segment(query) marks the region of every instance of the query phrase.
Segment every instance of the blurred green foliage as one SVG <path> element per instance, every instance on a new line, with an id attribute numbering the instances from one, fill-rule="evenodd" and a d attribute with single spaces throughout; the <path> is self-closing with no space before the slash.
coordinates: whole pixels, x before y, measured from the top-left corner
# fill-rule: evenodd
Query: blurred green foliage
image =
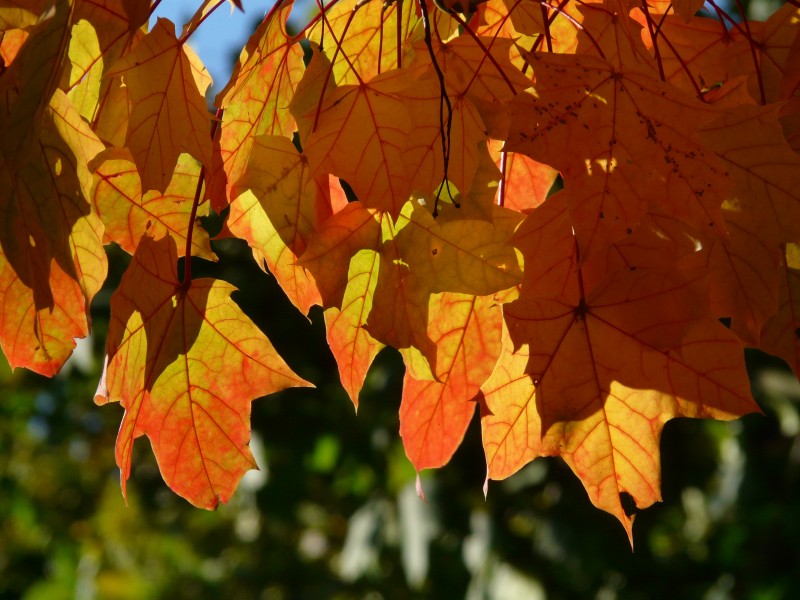
<path id="1" fill-rule="evenodd" d="M 416 498 L 415 473 L 405 457 L 397 431 L 402 365 L 398 355 L 385 350 L 370 373 L 357 416 L 339 384 L 334 362 L 326 346 L 321 312 L 312 311 L 310 322 L 290 306 L 271 277 L 259 271 L 242 242 L 216 241 L 224 266 L 202 262 L 201 273 L 227 279 L 242 289 L 234 298 L 268 334 L 294 370 L 317 385 L 260 399 L 253 404 L 253 448 L 262 471 L 248 473 L 232 502 L 212 514 L 192 507 L 165 488 L 146 439 L 138 440 L 127 506 L 121 497 L 113 448 L 122 410 L 119 406 L 97 407 L 91 402 L 101 366 L 110 292 L 129 259 L 111 247 L 112 279 L 94 303 L 94 341 L 81 347 L 65 371 L 51 381 L 2 365 L 0 376 L 0 598 L 32 600 L 133 600 L 157 598 L 351 599 L 438 598 L 500 599 L 537 598 L 750 598 L 764 600 L 800 597 L 800 445 L 799 387 L 783 365 L 761 355 L 749 355 L 754 390 L 766 416 L 752 415 L 732 424 L 680 419 L 667 424 L 662 445 L 664 503 L 639 514 L 635 524 L 635 553 L 630 550 L 624 531 L 613 518 L 593 508 L 576 478 L 560 460 L 539 459 L 505 482 L 491 482 L 487 500 L 482 492 L 485 469 L 477 418 L 450 466 L 421 476 L 427 504 Z"/>

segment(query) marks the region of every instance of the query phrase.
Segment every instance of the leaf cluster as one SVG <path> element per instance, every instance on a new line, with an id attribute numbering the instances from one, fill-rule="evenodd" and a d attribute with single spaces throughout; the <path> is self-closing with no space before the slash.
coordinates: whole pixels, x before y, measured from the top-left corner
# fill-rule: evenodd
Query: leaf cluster
<path id="1" fill-rule="evenodd" d="M 756 410 L 744 365 L 745 346 L 773 353 L 800 373 L 800 8 L 789 2 L 764 22 L 735 19 L 715 3 L 687 1 L 494 0 L 440 10 L 422 0 L 331 2 L 296 35 L 286 30 L 292 2 L 278 1 L 249 40 L 210 117 L 204 95 L 212 80 L 186 40 L 223 1 L 204 0 L 180 34 L 166 18 L 147 28 L 151 0 L 1 0 L 0 5 L 0 209 L 0 344 L 9 363 L 52 377 L 90 329 L 88 308 L 107 276 L 105 244 L 113 242 L 134 256 L 112 299 L 105 368 L 95 400 L 120 402 L 125 410 L 116 451 L 125 490 L 135 438 L 148 435 L 165 482 L 188 501 L 209 509 L 229 500 L 244 472 L 256 466 L 249 448 L 251 400 L 288 387 L 311 385 L 292 371 L 262 332 L 231 298 L 234 287 L 218 279 L 192 277 L 193 257 L 217 260 L 198 218 L 213 212 L 225 218 L 222 236 L 241 238 L 302 314 L 319 304 L 343 386 L 356 406 L 367 371 L 383 346 L 399 349 L 406 368 L 400 410 L 400 431 L 407 456 L 418 471 L 447 464 L 479 409 L 488 479 L 505 479 L 538 456 L 560 456 L 578 476 L 596 506 L 616 516 L 630 536 L 634 512 L 660 499 L 659 440 L 664 423 L 676 416 L 731 419 Z"/>

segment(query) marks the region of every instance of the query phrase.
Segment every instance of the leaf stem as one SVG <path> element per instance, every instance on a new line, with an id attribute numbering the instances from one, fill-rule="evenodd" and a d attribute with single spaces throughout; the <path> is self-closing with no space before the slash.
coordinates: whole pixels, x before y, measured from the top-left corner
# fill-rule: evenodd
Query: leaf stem
<path id="1" fill-rule="evenodd" d="M 186 242 L 184 258 L 184 276 L 181 285 L 181 289 L 185 291 L 189 288 L 192 278 L 191 264 L 193 231 L 196 223 L 198 209 L 204 188 L 205 170 L 205 165 L 202 165 L 200 171 L 190 214 L 186 238 Z M 223 115 L 224 109 L 218 108 L 211 125 L 210 135 L 213 140 L 218 132 Z"/>
<path id="2" fill-rule="evenodd" d="M 450 14 L 468 33 L 484 53 L 484 57 L 478 67 L 474 70 L 472 78 L 463 93 L 466 93 L 474 82 L 483 65 L 483 61 L 487 59 L 493 64 L 509 88 L 514 96 L 518 93 L 503 69 L 497 62 L 495 58 L 491 55 L 490 50 L 497 38 L 496 34 L 492 39 L 488 48 L 472 30 L 464 18 L 457 12 L 451 9 Z"/>
<path id="3" fill-rule="evenodd" d="M 216 4 L 209 10 L 198 19 L 194 26 L 190 28 L 183 32 L 179 40 L 179 44 L 184 44 L 193 33 L 199 28 L 201 24 L 223 4 L 227 1 L 225 0 L 218 0 Z M 191 25 L 194 18 L 190 22 Z"/>
<path id="4" fill-rule="evenodd" d="M 152 5 L 149 12 L 148 17 L 148 22 L 150 18 L 154 13 L 156 11 L 162 0 L 155 0 Z"/>
<path id="5" fill-rule="evenodd" d="M 446 88 L 444 75 L 434 52 L 431 34 L 431 25 L 426 0 L 417 0 L 422 14 L 424 33 L 424 40 L 434 69 L 437 75 L 440 86 L 439 120 L 440 124 L 440 137 L 442 145 L 443 159 L 443 178 L 442 182 L 449 189 L 448 177 L 450 152 L 450 141 L 453 115 L 452 106 Z M 433 212 L 434 217 L 438 216 L 438 205 L 443 185 L 440 185 L 437 191 Z M 447 109 L 447 124 L 445 129 L 444 111 L 445 105 Z"/>
<path id="6" fill-rule="evenodd" d="M 312 132 L 317 130 L 318 125 L 324 98 L 328 83 L 332 75 L 335 63 L 340 51 L 343 57 L 348 64 L 351 70 L 357 79 L 360 85 L 365 85 L 363 80 L 345 52 L 341 48 L 341 42 L 334 34 L 332 29 L 330 29 L 330 34 L 336 44 L 336 49 L 330 62 L 330 67 L 327 72 L 321 90 L 318 102 L 313 125 Z M 341 35 L 341 40 L 343 40 L 358 10 L 366 3 L 365 0 L 359 0 L 350 12 L 349 16 Z M 320 50 L 324 53 L 324 48 L 320 45 Z"/>
<path id="7" fill-rule="evenodd" d="M 767 103 L 765 90 L 760 66 L 756 49 L 756 43 L 753 39 L 748 19 L 740 0 L 735 0 L 737 7 L 742 18 L 748 40 L 757 80 L 761 102 L 762 106 Z"/>
<path id="8" fill-rule="evenodd" d="M 642 0 L 641 3 L 642 9 L 646 18 L 647 27 L 653 43 L 653 49 L 658 68 L 660 78 L 664 83 L 666 80 L 664 69 L 658 42 L 658 37 L 659 33 L 654 28 L 654 23 L 647 4 L 647 0 Z"/>
<path id="9" fill-rule="evenodd" d="M 550 27 L 550 22 L 548 18 L 547 10 L 545 7 L 545 2 L 542 0 L 540 3 L 540 8 L 545 30 L 545 36 L 548 53 L 553 53 L 553 48 Z"/>
<path id="10" fill-rule="evenodd" d="M 507 151 L 501 151 L 500 166 L 501 176 L 498 188 L 498 206 L 503 207 L 504 205 L 506 187 L 507 165 Z"/>
<path id="11" fill-rule="evenodd" d="M 395 4 L 396 10 L 395 12 L 396 16 L 396 54 L 397 52 L 396 60 L 398 69 L 402 68 L 402 16 L 403 0 L 396 0 Z"/>

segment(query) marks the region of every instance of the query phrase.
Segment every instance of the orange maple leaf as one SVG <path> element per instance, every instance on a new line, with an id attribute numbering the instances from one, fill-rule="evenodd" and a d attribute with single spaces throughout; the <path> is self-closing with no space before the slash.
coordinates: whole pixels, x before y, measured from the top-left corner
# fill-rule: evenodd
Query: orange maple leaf
<path id="1" fill-rule="evenodd" d="M 279 136 L 259 136 L 252 141 L 251 155 L 245 171 L 233 188 L 231 206 L 227 221 L 227 227 L 230 233 L 248 242 L 259 265 L 263 267 L 264 262 L 294 305 L 306 315 L 314 304 L 321 304 L 320 295 L 312 275 L 303 267 L 296 264 L 298 257 L 304 253 L 311 235 L 323 221 L 332 214 L 328 189 L 317 181 L 309 178 L 307 158 L 297 151 L 290 139 Z"/>
<path id="2" fill-rule="evenodd" d="M 412 58 L 411 44 L 414 39 L 421 39 L 422 31 L 419 12 L 410 1 L 394 2 L 388 5 L 377 2 L 351 2 L 341 1 L 333 5 L 308 32 L 309 39 L 324 49 L 329 58 L 334 61 L 330 72 L 325 75 L 338 85 L 357 84 L 361 80 L 368 81 L 380 74 L 407 64 Z M 357 26 L 351 23 L 357 16 Z"/>
<path id="3" fill-rule="evenodd" d="M 407 73 L 401 70 L 392 70 L 362 84 L 340 86 L 326 94 L 318 115 L 318 125 L 304 142 L 304 151 L 308 157 L 313 175 L 329 172 L 347 181 L 366 208 L 376 208 L 397 216 L 412 192 L 412 184 L 402 154 L 413 129 L 408 109 L 396 93 L 411 85 Z M 312 107 L 311 120 L 315 121 L 316 107 Z"/>
<path id="4" fill-rule="evenodd" d="M 107 73 L 108 77 L 122 76 L 130 98 L 130 114 L 126 142 L 140 173 L 143 190 L 163 191 L 168 186 L 180 154 L 186 151 L 207 167 L 211 166 L 211 139 L 209 135 L 210 118 L 204 96 L 205 90 L 211 83 L 211 79 L 198 57 L 186 44 L 176 38 L 174 26 L 169 20 L 161 18 L 156 25 L 133 49 L 113 64 Z"/>
<path id="5" fill-rule="evenodd" d="M 290 138 L 297 127 L 288 107 L 303 73 L 303 51 L 297 40 L 287 34 L 286 23 L 293 6 L 293 2 L 281 2 L 264 20 L 250 38 L 242 52 L 229 82 L 217 96 L 216 103 L 224 112 L 211 180 L 211 194 L 215 209 L 219 212 L 234 198 L 227 195 L 245 171 L 256 135 L 282 135 Z"/>
<path id="6" fill-rule="evenodd" d="M 777 313 L 765 323 L 760 336 L 761 348 L 767 352 L 783 358 L 792 369 L 796 376 L 800 377 L 800 244 L 787 244 L 782 267 L 779 297 L 779 307 Z"/>
<path id="7" fill-rule="evenodd" d="M 405 375 L 400 410 L 400 431 L 407 456 L 417 470 L 440 467 L 447 463 L 460 444 L 475 411 L 475 397 L 493 369 L 501 350 L 502 310 L 492 296 L 470 296 L 465 294 L 444 293 L 431 296 L 428 317 L 428 335 L 435 345 L 437 354 L 435 380 L 417 379 L 408 369 Z"/>
<path id="8" fill-rule="evenodd" d="M 380 254 L 374 251 L 363 249 L 357 252 L 350 261 L 350 268 L 347 275 L 348 282 L 340 307 L 333 306 L 325 310 L 325 320 L 328 344 L 336 360 L 342 385 L 356 408 L 359 404 L 359 394 L 371 364 L 384 345 L 373 337 L 366 328 L 367 320 L 372 309 L 380 262 Z"/>
<path id="9" fill-rule="evenodd" d="M 731 182 L 718 158 L 698 137 L 697 132 L 719 115 L 714 109 L 641 71 L 619 69 L 596 57 L 529 54 L 528 59 L 535 72 L 534 95 L 521 95 L 512 101 L 514 117 L 506 149 L 521 152 L 560 170 L 568 190 L 572 179 L 581 190 L 570 203 L 583 251 L 597 232 L 605 240 L 614 241 L 624 234 L 648 211 L 668 212 L 684 220 L 695 238 L 715 237 L 724 231 L 721 206 Z M 593 201 L 583 203 L 587 194 Z"/>
<path id="10" fill-rule="evenodd" d="M 200 164 L 186 153 L 180 156 L 170 183 L 162 194 L 153 189 L 143 194 L 138 172 L 127 148 L 106 150 L 94 159 L 96 181 L 92 196 L 92 202 L 105 227 L 105 238 L 118 244 L 128 253 L 133 254 L 142 236 L 161 237 L 167 233 L 176 240 L 180 257 L 184 255 L 190 214 L 200 172 Z M 208 233 L 193 222 L 192 255 L 216 261 L 216 256 L 210 247 Z M 207 214 L 208 204 L 204 202 L 197 216 Z"/>
<path id="11" fill-rule="evenodd" d="M 0 343 L 12 367 L 22 366 L 48 376 L 56 374 L 75 346 L 75 339 L 85 337 L 89 331 L 88 306 L 105 279 L 108 264 L 102 248 L 102 224 L 86 200 L 91 186 L 91 175 L 86 165 L 104 147 L 62 92 L 56 91 L 43 117 L 37 146 L 22 165 L 8 161 L 0 153 L 0 211 L 3 215 L 3 227 L 0 231 Z"/>
<path id="12" fill-rule="evenodd" d="M 249 448 L 251 400 L 289 387 L 312 385 L 291 372 L 267 339 L 231 299 L 234 286 L 218 280 L 199 279 L 184 287 L 178 279 L 176 267 L 177 251 L 173 237 L 167 236 L 159 240 L 143 238 L 111 302 L 112 318 L 108 334 L 106 366 L 94 401 L 101 404 L 118 400 L 126 410 L 117 439 L 116 455 L 124 494 L 130 473 L 135 438 L 148 435 L 164 480 L 174 491 L 197 506 L 210 509 L 229 500 L 245 471 L 257 467 Z"/>
<path id="13" fill-rule="evenodd" d="M 584 483 L 594 504 L 616 516 L 631 535 L 632 518 L 624 509 L 619 495 L 629 493 L 641 509 L 660 499 L 658 444 L 663 423 L 677 416 L 708 417 L 727 420 L 758 409 L 750 395 L 741 341 L 708 315 L 702 301 L 702 288 L 696 280 L 697 274 L 655 268 L 617 271 L 598 279 L 579 266 L 574 253 L 570 261 L 562 261 L 563 254 L 544 260 L 552 266 L 540 270 L 563 283 L 560 294 L 538 295 L 535 285 L 524 287 L 519 299 L 503 308 L 508 331 L 498 366 L 483 388 L 488 411 L 483 417 L 484 444 L 491 478 L 505 478 L 537 456 L 561 455 Z M 548 220 L 550 227 L 568 228 L 568 221 Z"/>

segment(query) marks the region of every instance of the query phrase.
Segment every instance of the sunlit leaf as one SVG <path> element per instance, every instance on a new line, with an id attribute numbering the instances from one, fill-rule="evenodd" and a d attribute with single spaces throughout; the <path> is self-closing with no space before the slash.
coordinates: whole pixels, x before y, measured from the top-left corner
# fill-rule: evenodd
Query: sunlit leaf
<path id="1" fill-rule="evenodd" d="M 97 157 L 96 182 L 92 195 L 92 202 L 105 227 L 105 238 L 120 245 L 128 253 L 133 254 L 143 235 L 160 238 L 167 234 L 175 239 L 180 257 L 184 255 L 191 211 L 200 173 L 200 165 L 190 156 L 184 153 L 180 156 L 171 180 L 163 194 L 153 190 L 143 193 L 138 172 L 127 149 L 107 151 Z M 192 255 L 214 260 L 215 256 L 210 247 L 208 234 L 195 222 L 192 240 Z M 197 214 L 203 217 L 208 211 L 208 203 L 204 202 Z"/>
<path id="2" fill-rule="evenodd" d="M 0 343 L 12 367 L 22 366 L 51 377 L 57 372 L 74 348 L 76 338 L 85 337 L 89 331 L 88 309 L 92 298 L 101 287 L 106 275 L 107 262 L 102 247 L 102 225 L 87 201 L 92 179 L 86 164 L 104 148 L 63 93 L 57 91 L 44 115 L 37 149 L 21 169 L 0 157 L 0 211 L 4 215 L 0 238 Z"/>
<path id="3" fill-rule="evenodd" d="M 471 296 L 463 294 L 444 293 L 430 296 L 428 334 L 436 346 L 436 380 L 419 380 L 407 371 L 404 381 L 400 415 L 400 432 L 407 455 L 416 469 L 435 468 L 446 464 L 460 444 L 475 411 L 475 398 L 481 386 L 489 376 L 500 353 L 500 337 L 502 325 L 502 311 L 491 296 Z"/>
<path id="4" fill-rule="evenodd" d="M 210 120 L 204 96 L 211 79 L 196 54 L 175 37 L 174 25 L 166 19 L 159 19 L 154 28 L 129 52 L 111 66 L 106 76 L 112 77 L 121 76 L 129 93 L 131 110 L 126 142 L 140 174 L 143 189 L 163 191 L 168 185 L 180 154 L 185 151 L 207 166 L 211 165 L 211 139 L 209 133 Z M 180 128 L 173 127 L 180 122 Z"/>
<path id="5" fill-rule="evenodd" d="M 490 146 L 495 163 L 501 171 L 502 179 L 502 188 L 503 206 L 521 212 L 528 212 L 537 207 L 546 199 L 558 175 L 557 171 L 549 166 L 535 161 L 524 155 L 511 152 L 502 153 L 501 144 L 491 141 Z"/>
<path id="6" fill-rule="evenodd" d="M 339 85 L 359 83 L 359 79 L 367 81 L 380 74 L 410 62 L 411 42 L 422 37 L 420 14 L 416 6 L 411 0 L 402 0 L 387 6 L 377 2 L 368 2 L 359 7 L 354 17 L 354 2 L 342 0 L 334 5 L 315 25 L 308 33 L 309 39 L 322 47 L 330 60 L 336 57 L 330 79 Z M 358 25 L 347 26 L 356 17 Z M 398 28 L 398 15 L 400 20 Z"/>
<path id="7" fill-rule="evenodd" d="M 148 435 L 164 480 L 174 491 L 199 507 L 212 509 L 229 500 L 245 471 L 257 467 L 248 446 L 250 435 L 250 404 L 255 398 L 290 387 L 310 385 L 291 371 L 269 341 L 230 298 L 235 288 L 220 280 L 198 279 L 183 287 L 176 273 L 177 252 L 172 236 L 159 239 L 143 238 L 111 302 L 112 319 L 108 336 L 106 366 L 95 400 L 99 403 L 118 400 L 126 410 L 117 440 L 117 462 L 120 468 L 123 493 L 129 478 L 135 438 Z"/>
<path id="8" fill-rule="evenodd" d="M 231 188 L 243 174 L 249 159 L 255 137 L 261 135 L 281 135 L 291 138 L 296 126 L 288 107 L 303 72 L 303 51 L 297 40 L 289 36 L 286 29 L 286 20 L 293 7 L 292 2 L 284 2 L 261 23 L 242 51 L 229 83 L 217 96 L 217 105 L 224 111 L 219 142 L 220 161 L 213 170 L 212 200 L 219 211 L 232 199 L 227 196 Z"/>
<path id="9" fill-rule="evenodd" d="M 236 236 L 248 241 L 260 266 L 265 263 L 295 306 L 305 314 L 313 304 L 321 304 L 321 299 L 313 277 L 305 268 L 296 264 L 298 257 L 304 253 L 311 235 L 331 213 L 327 191 L 308 175 L 308 165 L 305 156 L 299 153 L 288 138 L 276 136 L 259 136 L 253 140 L 250 160 L 244 173 L 233 188 L 234 197 L 227 220 L 228 230 Z"/>
<path id="10" fill-rule="evenodd" d="M 592 174 L 592 192 L 597 199 L 592 206 L 583 206 L 576 197 L 575 216 L 581 231 L 579 240 L 585 244 L 587 235 L 599 228 L 612 240 L 625 230 L 651 206 L 655 209 L 679 216 L 699 236 L 716 236 L 723 230 L 721 206 L 731 182 L 718 158 L 698 139 L 697 131 L 716 117 L 715 110 L 642 72 L 619 70 L 602 60 L 589 56 L 554 56 L 539 54 L 529 56 L 536 78 L 534 95 L 520 96 L 513 101 L 515 108 L 507 149 L 524 153 L 558 169 L 564 177 L 566 189 L 570 187 L 570 178 Z M 624 229 L 608 230 L 619 223 L 627 223 Z"/>
<path id="11" fill-rule="evenodd" d="M 338 365 L 341 383 L 355 406 L 358 409 L 358 397 L 368 371 L 375 357 L 385 345 L 373 338 L 366 328 L 367 319 L 373 307 L 374 290 L 377 284 L 380 256 L 376 251 L 363 249 L 357 252 L 351 260 L 348 275 L 348 282 L 340 308 L 333 306 L 325 311 L 325 319 L 328 343 Z"/>
<path id="12" fill-rule="evenodd" d="M 769 228 L 761 232 L 765 239 L 772 238 L 773 244 L 800 239 L 800 197 L 797 192 L 800 187 L 800 158 L 786 143 L 778 119 L 777 106 L 760 107 L 753 105 L 745 105 L 729 111 L 703 129 L 703 138 L 710 148 L 717 152 L 735 184 L 734 196 L 737 203 L 749 210 L 762 213 Z"/>
<path id="13" fill-rule="evenodd" d="M 561 455 L 582 480 L 594 504 L 616 516 L 631 535 L 632 518 L 622 507 L 620 495 L 628 492 L 640 509 L 660 500 L 659 438 L 664 422 L 676 416 L 710 417 L 726 420 L 758 409 L 749 394 L 741 342 L 715 320 L 703 317 L 704 310 L 690 281 L 670 278 L 657 270 L 622 273 L 585 295 L 581 286 L 581 270 L 573 270 L 560 299 L 536 299 L 535 290 L 504 308 L 508 334 L 498 367 L 483 389 L 489 411 L 483 418 L 484 443 L 491 478 L 506 478 L 536 456 Z"/>

